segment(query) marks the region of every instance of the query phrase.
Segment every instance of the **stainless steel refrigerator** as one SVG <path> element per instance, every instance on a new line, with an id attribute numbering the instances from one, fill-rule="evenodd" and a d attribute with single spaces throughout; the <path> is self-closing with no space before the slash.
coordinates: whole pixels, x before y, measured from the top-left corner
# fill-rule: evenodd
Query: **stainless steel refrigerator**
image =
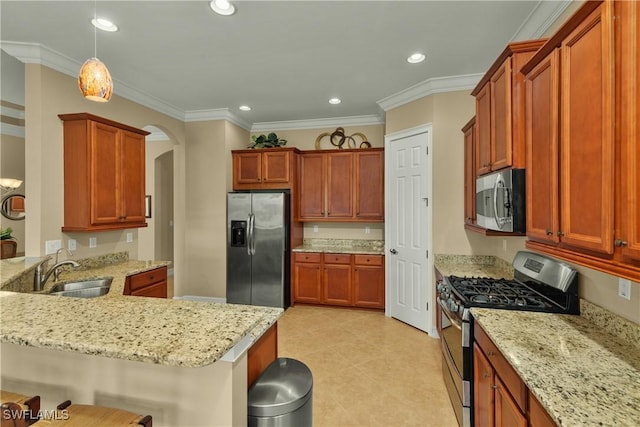
<path id="1" fill-rule="evenodd" d="M 227 211 L 227 303 L 234 303 L 287 308 L 290 301 L 289 268 L 289 194 L 285 192 L 228 192 Z"/>

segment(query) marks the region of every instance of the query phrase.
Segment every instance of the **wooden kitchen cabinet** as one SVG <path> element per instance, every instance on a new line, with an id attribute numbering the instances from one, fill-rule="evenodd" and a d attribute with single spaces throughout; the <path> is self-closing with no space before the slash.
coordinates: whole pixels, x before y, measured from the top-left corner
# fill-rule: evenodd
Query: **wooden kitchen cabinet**
<path id="1" fill-rule="evenodd" d="M 278 340 L 277 323 L 275 323 L 247 350 L 247 388 L 249 389 L 262 373 L 277 357 Z"/>
<path id="2" fill-rule="evenodd" d="M 125 281 L 125 286 L 123 295 L 140 296 L 160 298 L 167 298 L 167 267 L 163 266 L 155 269 L 128 276 Z"/>
<path id="3" fill-rule="evenodd" d="M 523 118 L 524 114 L 524 81 L 522 76 L 519 72 L 521 66 L 529 60 L 533 55 L 544 43 L 546 39 L 534 40 L 510 43 L 492 65 L 471 94 L 476 98 L 476 123 L 475 160 L 476 174 L 481 175 L 507 167 L 523 168 L 525 163 Z"/>
<path id="4" fill-rule="evenodd" d="M 296 175 L 297 156 L 298 150 L 294 148 L 272 148 L 270 149 L 260 149 L 236 150 L 232 151 L 233 171 L 233 190 L 270 189 L 291 189 Z"/>
<path id="5" fill-rule="evenodd" d="M 638 69 L 637 5 L 633 2 L 594 1 L 585 3 L 522 69 L 525 79 L 527 112 L 525 117 L 527 160 L 527 247 L 595 269 L 634 280 L 640 280 L 639 188 L 637 131 Z"/>
<path id="6" fill-rule="evenodd" d="M 385 305 L 385 281 L 384 258 L 382 255 L 354 255 L 353 281 L 354 289 L 354 305 L 358 307 L 377 308 L 384 309 Z"/>
<path id="7" fill-rule="evenodd" d="M 367 150 L 358 151 L 354 153 L 355 159 L 355 214 L 356 218 L 369 221 L 382 221 L 384 218 L 384 151 L 380 150 Z"/>
<path id="8" fill-rule="evenodd" d="M 93 231 L 146 227 L 145 208 L 145 137 L 149 132 L 86 113 L 62 114 L 58 116 L 63 122 L 64 136 L 64 224 L 61 230 L 66 232 Z"/>
<path id="9" fill-rule="evenodd" d="M 555 427 L 557 425 L 535 397 L 530 391 L 528 394 L 528 411 L 529 427 Z"/>
<path id="10" fill-rule="evenodd" d="M 475 425 L 482 426 L 526 427 L 528 422 L 526 414 L 528 391 L 525 385 L 511 366 L 486 334 L 483 329 L 476 324 L 474 328 L 473 361 L 474 367 L 474 415 Z"/>
<path id="11" fill-rule="evenodd" d="M 319 150 L 302 152 L 300 156 L 299 185 L 300 192 L 298 213 L 300 221 L 331 222 L 331 221 L 348 222 L 360 221 L 365 222 L 378 222 L 384 220 L 384 153 L 382 148 L 352 150 Z"/>
<path id="12" fill-rule="evenodd" d="M 359 255 L 331 253 L 299 253 L 293 253 L 293 269 L 294 273 L 292 284 L 293 303 L 304 303 L 325 305 L 383 309 L 385 304 L 384 255 Z"/>
<path id="13" fill-rule="evenodd" d="M 475 225 L 476 221 L 476 169 L 474 161 L 476 130 L 476 117 L 473 117 L 462 129 L 464 136 L 464 213 L 466 225 Z"/>
<path id="14" fill-rule="evenodd" d="M 321 253 L 295 253 L 293 256 L 293 287 L 292 291 L 293 297 L 293 302 L 319 304 L 322 302 L 322 278 Z"/>
<path id="15" fill-rule="evenodd" d="M 322 303 L 329 305 L 340 305 L 349 306 L 353 304 L 352 291 L 352 276 L 351 255 L 347 254 L 335 254 L 325 253 L 323 256 L 324 265 L 323 270 L 323 296 Z"/>

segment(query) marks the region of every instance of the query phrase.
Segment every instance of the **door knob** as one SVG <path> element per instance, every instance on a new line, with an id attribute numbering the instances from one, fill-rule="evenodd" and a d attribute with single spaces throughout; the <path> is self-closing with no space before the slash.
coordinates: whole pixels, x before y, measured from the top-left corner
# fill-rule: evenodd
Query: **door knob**
<path id="1" fill-rule="evenodd" d="M 396 249 L 390 249 L 390 253 L 395 255 L 396 254 L 398 253 Z"/>

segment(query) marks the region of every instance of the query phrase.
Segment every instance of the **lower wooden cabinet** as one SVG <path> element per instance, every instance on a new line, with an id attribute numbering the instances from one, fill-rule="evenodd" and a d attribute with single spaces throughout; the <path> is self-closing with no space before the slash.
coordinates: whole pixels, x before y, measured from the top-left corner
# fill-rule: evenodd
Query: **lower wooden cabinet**
<path id="1" fill-rule="evenodd" d="M 167 267 L 163 266 L 158 268 L 133 275 L 127 277 L 125 283 L 124 295 L 139 296 L 162 298 L 167 298 Z"/>
<path id="2" fill-rule="evenodd" d="M 482 427 L 502 427 L 523 427 L 532 426 L 550 427 L 555 425 L 551 418 L 532 395 L 516 372 L 481 327 L 476 324 L 474 328 L 473 359 L 474 376 L 473 383 L 474 405 L 473 403 L 474 425 Z M 532 406 L 532 397 L 537 406 Z"/>
<path id="3" fill-rule="evenodd" d="M 249 349 L 247 355 L 247 376 L 248 388 L 250 388 L 263 372 L 277 357 L 277 323 L 274 323 Z"/>
<path id="4" fill-rule="evenodd" d="M 385 304 L 384 293 L 384 257 L 380 255 L 361 255 L 326 253 L 293 253 L 293 276 L 292 285 L 293 303 L 302 303 L 383 309 Z"/>

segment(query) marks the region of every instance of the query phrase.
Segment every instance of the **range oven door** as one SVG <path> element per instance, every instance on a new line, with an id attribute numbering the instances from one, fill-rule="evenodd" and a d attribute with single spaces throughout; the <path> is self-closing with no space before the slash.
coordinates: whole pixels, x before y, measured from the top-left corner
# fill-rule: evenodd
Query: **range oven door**
<path id="1" fill-rule="evenodd" d="M 469 324 L 450 312 L 443 301 L 438 300 L 438 315 L 441 326 L 440 336 L 441 340 L 443 356 L 443 378 L 457 418 L 460 425 L 464 427 L 471 427 L 471 400 L 470 381 L 463 375 L 465 371 L 464 360 L 465 362 L 464 352 L 469 350 L 469 348 L 464 348 L 465 338 L 468 344 L 468 338 Z"/>

